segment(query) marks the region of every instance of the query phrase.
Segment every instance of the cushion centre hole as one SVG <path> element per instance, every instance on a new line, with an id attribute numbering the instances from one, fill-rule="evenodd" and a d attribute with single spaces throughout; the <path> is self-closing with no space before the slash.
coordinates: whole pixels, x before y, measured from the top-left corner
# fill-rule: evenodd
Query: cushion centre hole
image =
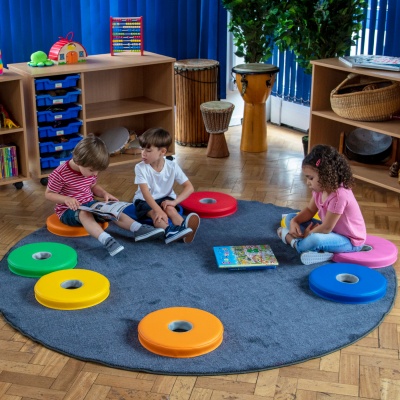
<path id="1" fill-rule="evenodd" d="M 338 274 L 336 277 L 336 278 L 339 282 L 353 284 L 359 282 L 359 278 L 356 276 L 352 274 L 348 274 L 344 273 L 342 274 Z"/>
<path id="2" fill-rule="evenodd" d="M 36 260 L 42 260 L 47 259 L 53 256 L 52 255 L 50 252 L 37 252 L 32 255 L 32 258 Z"/>
<path id="3" fill-rule="evenodd" d="M 191 323 L 186 321 L 172 321 L 168 326 L 169 330 L 180 333 L 182 332 L 186 332 L 190 331 L 193 327 Z"/>
<path id="4" fill-rule="evenodd" d="M 61 287 L 65 289 L 77 289 L 83 286 L 83 282 L 79 280 L 68 280 L 61 283 Z"/>
<path id="5" fill-rule="evenodd" d="M 207 204 L 212 204 L 218 202 L 214 199 L 210 198 L 204 198 L 200 200 L 200 203 Z"/>

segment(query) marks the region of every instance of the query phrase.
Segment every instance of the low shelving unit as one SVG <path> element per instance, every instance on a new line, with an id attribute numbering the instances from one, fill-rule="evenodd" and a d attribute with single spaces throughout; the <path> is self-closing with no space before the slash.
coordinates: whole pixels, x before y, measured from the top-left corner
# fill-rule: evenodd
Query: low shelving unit
<path id="1" fill-rule="evenodd" d="M 357 121 L 343 118 L 338 115 L 331 109 L 330 98 L 331 91 L 337 87 L 350 73 L 356 73 L 361 75 L 400 82 L 400 72 L 385 71 L 376 69 L 358 68 L 352 68 L 347 66 L 336 58 L 319 60 L 312 61 L 313 68 L 312 75 L 311 114 L 310 120 L 309 145 L 310 149 L 317 144 L 327 144 L 339 149 L 340 143 L 340 137 L 342 132 L 350 132 L 357 128 L 362 128 L 388 135 L 394 138 L 400 138 L 400 119 L 394 119 L 382 122 L 369 122 Z M 365 181 L 383 188 L 400 193 L 400 185 L 397 178 L 389 177 L 389 167 L 385 165 L 355 163 L 351 161 L 352 170 L 355 177 L 360 180 Z M 399 156 L 397 153 L 397 161 Z"/>
<path id="2" fill-rule="evenodd" d="M 84 137 L 90 133 L 100 135 L 107 130 L 117 127 L 124 127 L 139 134 L 152 127 L 162 127 L 171 133 L 173 142 L 168 154 L 174 153 L 174 63 L 176 59 L 144 51 L 144 56 L 125 54 L 114 56 L 107 54 L 90 56 L 82 63 L 58 65 L 41 68 L 33 68 L 24 63 L 10 64 L 9 68 L 23 77 L 26 105 L 26 113 L 29 159 L 32 176 L 40 179 L 43 184 L 47 183 L 47 177 L 52 170 L 68 158 L 67 153 L 72 145 L 71 138 L 77 140 L 75 135 L 79 134 Z M 119 154 L 111 157 L 109 166 L 140 162 L 140 155 Z M 51 139 L 46 135 L 63 135 L 65 140 L 60 145 L 65 144 L 68 148 L 58 147 L 56 141 L 52 149 Z M 72 86 L 64 92 L 57 92 L 65 81 L 70 81 L 71 77 L 78 77 Z M 40 85 L 54 84 L 54 88 Z M 66 157 L 59 157 L 60 153 Z"/>

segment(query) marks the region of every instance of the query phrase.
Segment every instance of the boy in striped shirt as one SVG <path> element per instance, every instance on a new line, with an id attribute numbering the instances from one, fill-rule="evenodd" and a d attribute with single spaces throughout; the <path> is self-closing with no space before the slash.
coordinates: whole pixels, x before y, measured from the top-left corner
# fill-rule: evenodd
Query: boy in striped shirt
<path id="1" fill-rule="evenodd" d="M 109 154 L 105 144 L 98 136 L 90 135 L 80 141 L 73 151 L 73 158 L 58 167 L 48 176 L 48 183 L 45 194 L 45 198 L 56 203 L 55 211 L 62 223 L 71 226 L 83 226 L 87 232 L 105 246 L 112 257 L 124 249 L 114 238 L 102 229 L 98 222 L 105 222 L 102 218 L 92 213 L 77 209 L 81 205 L 89 206 L 96 202 L 94 196 L 102 198 L 106 201 L 115 201 L 119 200 L 97 184 L 97 173 L 106 169 L 109 164 Z M 141 224 L 125 214 L 121 214 L 119 220 L 114 221 L 119 227 L 132 232 L 136 241 L 159 238 L 164 236 L 164 230 L 147 225 Z"/>

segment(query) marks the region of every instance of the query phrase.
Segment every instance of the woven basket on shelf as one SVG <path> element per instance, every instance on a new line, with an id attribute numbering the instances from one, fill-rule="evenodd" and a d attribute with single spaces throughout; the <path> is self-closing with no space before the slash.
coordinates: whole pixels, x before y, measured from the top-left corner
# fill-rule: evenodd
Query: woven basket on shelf
<path id="1" fill-rule="evenodd" d="M 351 73 L 348 77 L 335 88 L 331 93 L 330 98 L 332 110 L 341 117 L 354 120 L 365 121 L 384 121 L 390 119 L 392 115 L 400 110 L 400 86 L 398 82 L 387 80 L 366 81 L 362 83 L 359 75 Z"/>

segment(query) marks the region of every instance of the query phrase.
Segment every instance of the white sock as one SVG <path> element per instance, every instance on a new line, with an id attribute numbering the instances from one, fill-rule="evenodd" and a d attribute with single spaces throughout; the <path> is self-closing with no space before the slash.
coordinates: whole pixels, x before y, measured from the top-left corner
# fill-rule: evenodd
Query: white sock
<path id="1" fill-rule="evenodd" d="M 131 224 L 130 229 L 130 231 L 133 232 L 137 231 L 138 230 L 139 230 L 142 225 L 142 224 L 136 221 L 135 221 Z"/>
<path id="2" fill-rule="evenodd" d="M 99 235 L 98 239 L 101 244 L 105 245 L 106 240 L 110 237 L 112 236 L 105 232 L 103 232 Z"/>

